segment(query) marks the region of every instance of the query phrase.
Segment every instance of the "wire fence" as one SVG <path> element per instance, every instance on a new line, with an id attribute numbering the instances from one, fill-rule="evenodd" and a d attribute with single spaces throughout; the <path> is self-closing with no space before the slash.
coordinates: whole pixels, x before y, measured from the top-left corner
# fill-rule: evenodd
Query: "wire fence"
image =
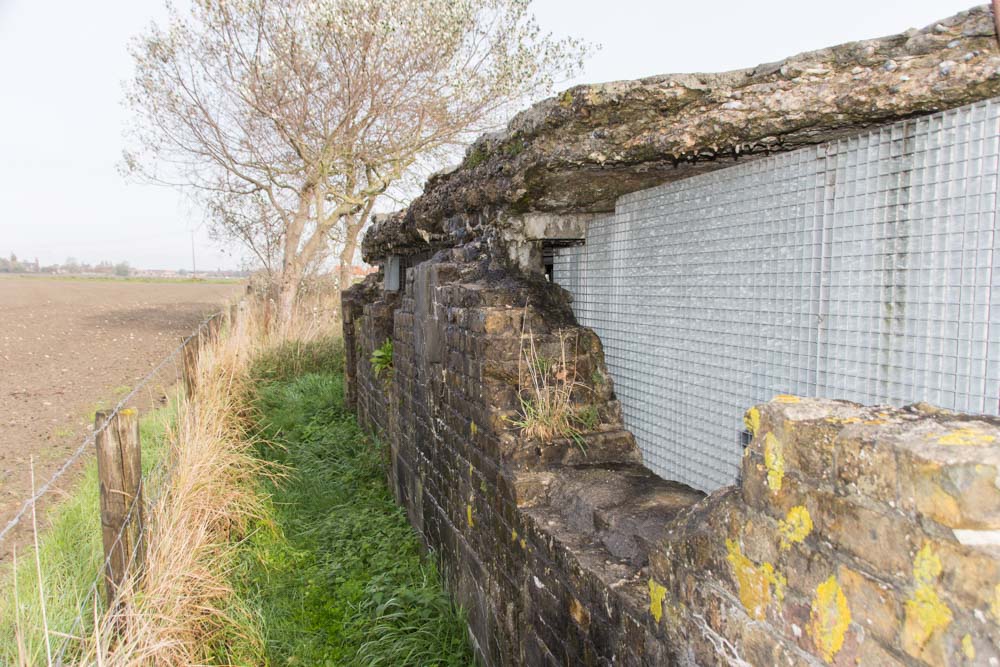
<path id="1" fill-rule="evenodd" d="M 140 571 L 147 535 L 155 531 L 156 515 L 148 510 L 155 508 L 170 479 L 169 453 L 164 449 L 158 452 L 157 460 L 142 471 L 136 490 L 111 541 L 104 539 L 104 556 L 85 595 L 75 603 L 76 613 L 69 627 L 47 627 L 46 653 L 47 665 L 78 664 L 82 658 L 82 649 L 95 626 L 114 603 L 113 569 L 120 568 L 117 576 L 133 577 Z M 4 548 L 5 540 L 13 540 L 19 527 L 27 530 L 32 522 L 37 505 L 56 489 L 59 482 L 100 438 L 111 436 L 107 432 L 129 408 L 138 411 L 167 405 L 181 380 L 191 382 L 201 343 L 218 335 L 225 319 L 231 322 L 236 310 L 235 305 L 229 310 L 221 311 L 207 318 L 133 387 L 110 411 L 97 413 L 93 430 L 49 478 L 45 483 L 38 487 L 0 531 L 0 549 Z M 50 645 L 52 637 L 59 640 L 54 646 Z M 102 516 L 102 531 L 108 517 Z M 52 619 L 56 624 L 67 621 L 63 619 Z M 102 588 L 108 589 L 102 596 Z"/>

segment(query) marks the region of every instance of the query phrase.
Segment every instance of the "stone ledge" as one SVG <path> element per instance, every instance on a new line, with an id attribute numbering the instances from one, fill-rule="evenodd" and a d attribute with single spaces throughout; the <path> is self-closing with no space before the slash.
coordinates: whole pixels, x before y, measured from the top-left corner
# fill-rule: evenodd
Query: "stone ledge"
<path id="1" fill-rule="evenodd" d="M 867 128 L 967 104 L 1000 95 L 1000 57 L 991 10 L 981 5 L 919 30 L 802 53 L 780 62 L 719 74 L 671 74 L 637 80 L 578 86 L 516 115 L 504 132 L 483 136 L 469 149 L 460 167 L 429 179 L 421 196 L 404 212 L 373 226 L 363 241 L 366 261 L 378 261 L 388 254 L 402 254 L 467 243 L 472 238 L 487 237 L 491 229 L 517 228 L 526 213 L 551 212 L 564 214 L 610 212 L 618 196 L 731 165 L 735 161 L 844 138 Z"/>
<path id="2" fill-rule="evenodd" d="M 838 495 L 859 495 L 896 511 L 916 513 L 951 529 L 990 531 L 1000 529 L 1000 419 L 962 415 L 920 404 L 900 409 L 882 406 L 864 407 L 844 402 L 780 396 L 768 404 L 751 409 L 746 417 L 755 437 L 744 460 L 744 479 L 751 479 L 763 473 L 775 499 L 780 498 L 785 474 L 794 474 Z"/>

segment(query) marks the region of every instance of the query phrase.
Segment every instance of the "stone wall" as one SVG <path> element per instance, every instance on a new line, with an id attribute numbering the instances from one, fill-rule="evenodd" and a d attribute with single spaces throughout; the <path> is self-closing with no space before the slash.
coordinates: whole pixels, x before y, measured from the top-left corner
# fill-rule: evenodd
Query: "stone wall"
<path id="1" fill-rule="evenodd" d="M 521 149 L 473 158 L 455 174 L 432 180 L 414 207 L 375 226 L 364 241 L 367 258 L 381 264 L 390 254 L 402 258 L 405 278 L 401 292 L 385 292 L 377 274 L 349 291 L 343 300 L 349 393 L 362 424 L 388 446 L 387 471 L 397 499 L 441 567 L 449 589 L 466 611 L 479 660 L 485 665 L 845 665 L 1000 664 L 1000 423 L 919 406 L 895 409 L 783 396 L 749 410 L 745 420 L 752 437 L 742 461 L 740 483 L 707 495 L 650 473 L 623 421 L 598 336 L 575 322 L 566 292 L 545 280 L 537 263 L 544 240 L 563 240 L 587 220 L 565 218 L 550 196 L 531 214 L 510 175 L 537 169 L 519 156 L 567 156 L 543 141 L 574 129 L 590 137 L 597 107 L 564 105 L 565 114 L 580 110 L 581 118 L 540 123 Z M 779 63 L 753 76 L 774 78 L 772 91 L 798 87 L 817 104 L 841 104 L 842 113 L 813 116 L 808 130 L 794 130 L 800 142 L 936 107 L 1000 93 L 991 14 L 979 8 L 921 31 L 798 57 L 790 63 L 825 61 L 832 72 L 852 71 L 861 61 L 893 55 L 918 79 L 929 66 L 936 77 L 951 51 L 977 53 L 946 74 L 968 79 L 956 89 L 953 78 L 904 91 L 866 116 L 857 97 L 861 85 L 848 76 L 840 84 L 815 87 L 810 74 Z M 620 165 L 607 171 L 611 194 L 647 181 Z M 388 338 L 393 344 L 393 369 L 376 378 L 369 359 Z M 628 160 L 658 163 L 656 151 L 638 152 Z M 733 81 L 724 77 L 697 94 L 714 100 L 712 86 Z M 599 174 L 590 170 L 583 187 L 597 187 Z M 654 121 L 669 128 L 669 108 Z M 578 89 L 570 99 L 596 99 Z"/>
<path id="2" fill-rule="evenodd" d="M 390 446 L 389 474 L 398 501 L 440 562 L 450 589 L 469 614 L 470 629 L 484 664 L 647 664 L 987 664 L 1000 659 L 1000 488 L 1000 424 L 922 407 L 892 409 L 783 396 L 747 412 L 747 423 L 754 436 L 743 460 L 741 484 L 707 496 L 657 477 L 642 466 L 632 436 L 622 429 L 611 383 L 603 374 L 600 342 L 586 329 L 548 324 L 547 312 L 530 306 L 536 284 L 497 284 L 477 276 L 449 250 L 411 270 L 402 296 L 369 290 L 370 301 L 344 304 L 357 345 L 355 368 L 359 419 Z M 543 443 L 518 436 L 522 330 L 553 360 L 568 348 L 567 368 L 577 377 L 580 406 L 596 406 L 600 422 L 579 437 Z M 367 358 L 388 336 L 395 342 L 392 377 L 374 378 Z"/>

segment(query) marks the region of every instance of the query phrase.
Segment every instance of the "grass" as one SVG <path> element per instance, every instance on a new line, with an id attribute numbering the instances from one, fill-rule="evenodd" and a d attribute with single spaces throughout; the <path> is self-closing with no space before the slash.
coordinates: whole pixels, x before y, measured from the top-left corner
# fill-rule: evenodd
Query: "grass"
<path id="1" fill-rule="evenodd" d="M 472 665 L 464 619 L 443 591 L 434 562 L 421 556 L 418 540 L 387 488 L 379 447 L 361 432 L 354 418 L 344 407 L 340 349 L 330 340 L 295 350 L 286 346 L 261 359 L 253 375 L 267 379 L 259 386 L 257 404 L 261 454 L 285 471 L 281 478 L 265 480 L 263 491 L 270 496 L 269 516 L 258 524 L 248 540 L 235 587 L 258 618 L 265 648 L 265 665 Z"/>
<path id="2" fill-rule="evenodd" d="M 594 430 L 599 422 L 599 415 L 595 406 L 578 405 L 574 395 L 580 390 L 589 390 L 585 385 L 577 381 L 576 365 L 567 354 L 567 345 L 572 344 L 575 353 L 577 341 L 574 334 L 571 344 L 568 340 L 570 333 L 558 332 L 559 357 L 547 357 L 537 348 L 534 335 L 522 333 L 522 338 L 519 365 L 519 391 L 520 415 L 508 420 L 526 438 L 547 441 L 557 438 L 570 438 L 586 454 L 583 437 L 586 432 Z"/>
<path id="3" fill-rule="evenodd" d="M 41 576 L 34 575 L 34 553 L 22 555 L 0 595 L 0 664 L 44 664 L 44 626 L 37 591 L 45 591 L 49 636 L 56 649 L 83 611 L 82 629 L 74 630 L 71 661 L 113 667 L 138 664 L 335 665 L 470 665 L 464 621 L 442 590 L 434 563 L 421 558 L 419 543 L 386 488 L 379 449 L 361 433 L 343 404 L 341 342 L 323 332 L 332 329 L 331 321 L 310 310 L 296 325 L 277 332 L 267 330 L 260 309 L 248 310 L 237 328 L 201 349 L 195 400 L 181 400 L 142 422 L 146 468 L 169 457 L 169 471 L 148 509 L 149 540 L 142 579 L 126 582 L 112 611 L 105 612 L 82 604 L 102 563 L 95 468 L 89 465 L 78 487 L 51 512 L 49 525 L 40 535 Z"/>
<path id="4" fill-rule="evenodd" d="M 39 537 L 42 588 L 45 598 L 48 623 L 51 630 L 64 633 L 70 631 L 78 617 L 82 603 L 99 573 L 103 558 L 99 512 L 99 496 L 96 461 L 92 460 L 85 465 L 80 479 L 63 499 L 46 513 L 44 524 L 48 525 Z M 43 664 L 45 660 L 45 642 L 39 594 L 39 581 L 32 552 L 26 551 L 18 554 L 17 568 L 9 567 L 0 576 L 0 660 L 0 664 L 18 664 L 18 651 L 15 635 L 15 622 L 20 626 L 28 664 Z M 176 415 L 177 403 L 173 402 L 144 416 L 140 422 L 144 469 L 149 470 L 159 462 L 164 452 L 168 429 Z M 61 645 L 60 637 L 52 635 L 53 648 Z M 91 618 L 92 606 L 84 608 L 86 620 Z"/>

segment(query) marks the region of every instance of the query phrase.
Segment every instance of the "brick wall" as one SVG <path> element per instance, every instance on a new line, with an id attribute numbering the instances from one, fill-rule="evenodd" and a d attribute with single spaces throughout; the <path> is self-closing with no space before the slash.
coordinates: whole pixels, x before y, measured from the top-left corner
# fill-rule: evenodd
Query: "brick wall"
<path id="1" fill-rule="evenodd" d="M 402 294 L 384 293 L 374 276 L 344 297 L 349 377 L 361 424 L 380 437 L 389 450 L 388 473 L 397 499 L 441 566 L 449 589 L 466 611 L 480 661 L 487 665 L 848 664 L 996 664 L 1000 657 L 1000 547 L 971 543 L 996 541 L 1000 527 L 1000 426 L 923 407 L 898 410 L 860 407 L 849 403 L 781 397 L 747 412 L 747 427 L 755 435 L 742 462 L 742 484 L 706 495 L 648 472 L 622 420 L 597 336 L 574 324 L 562 289 L 487 266 L 485 248 L 477 243 L 446 251 L 411 268 Z M 529 439 L 514 424 L 523 416 L 525 340 L 534 344 L 540 358 L 557 360 L 550 372 L 573 374 L 572 408 L 590 416 L 572 438 Z M 368 358 L 389 337 L 394 342 L 393 374 L 375 379 Z"/>

